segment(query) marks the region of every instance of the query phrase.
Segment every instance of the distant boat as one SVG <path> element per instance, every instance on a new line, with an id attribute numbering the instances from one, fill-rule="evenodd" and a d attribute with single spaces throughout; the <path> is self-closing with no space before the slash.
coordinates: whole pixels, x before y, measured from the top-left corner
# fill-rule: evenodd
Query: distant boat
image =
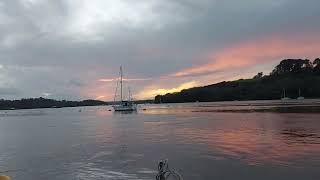
<path id="1" fill-rule="evenodd" d="M 113 105 L 114 111 L 135 111 L 137 110 L 137 106 L 136 105 L 132 100 L 130 90 L 129 88 L 129 96 L 127 101 L 124 101 L 123 98 L 123 75 L 122 66 L 120 66 L 120 102 L 118 102 L 118 104 Z M 117 92 L 116 94 L 115 92 L 115 96 L 114 101 L 115 101 Z"/>
<path id="2" fill-rule="evenodd" d="M 305 99 L 302 95 L 301 97 L 301 91 L 299 87 L 299 97 L 296 99 L 300 100 L 304 100 Z"/>
<path id="3" fill-rule="evenodd" d="M 62 108 L 62 106 L 53 106 L 50 108 Z"/>
<path id="4" fill-rule="evenodd" d="M 282 96 L 281 100 L 290 100 L 290 98 L 288 97 L 286 97 L 286 92 L 284 87 L 283 92 L 283 98 Z"/>

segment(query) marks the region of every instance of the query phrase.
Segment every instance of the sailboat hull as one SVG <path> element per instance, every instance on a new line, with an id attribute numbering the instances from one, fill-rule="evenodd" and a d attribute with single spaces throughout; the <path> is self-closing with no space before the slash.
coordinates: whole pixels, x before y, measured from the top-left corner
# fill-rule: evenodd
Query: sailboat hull
<path id="1" fill-rule="evenodd" d="M 115 112 L 116 111 L 136 111 L 137 109 L 137 108 L 136 104 L 135 104 L 131 102 L 122 102 L 121 104 L 115 105 L 113 107 Z"/>
<path id="2" fill-rule="evenodd" d="M 113 106 L 115 112 L 116 111 L 137 111 L 137 108 L 135 107 L 129 107 L 117 106 Z"/>

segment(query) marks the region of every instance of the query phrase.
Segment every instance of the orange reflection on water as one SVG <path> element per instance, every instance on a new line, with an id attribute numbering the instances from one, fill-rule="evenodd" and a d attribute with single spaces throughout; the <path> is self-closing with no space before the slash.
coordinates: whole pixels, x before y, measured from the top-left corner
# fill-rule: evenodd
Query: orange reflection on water
<path id="1" fill-rule="evenodd" d="M 209 121 L 208 127 L 199 129 L 190 127 L 179 129 L 175 132 L 189 143 L 199 143 L 205 145 L 220 159 L 231 157 L 242 160 L 250 165 L 256 165 L 270 163 L 280 165 L 297 165 L 304 160 L 305 157 L 310 157 L 315 161 L 320 161 L 320 157 L 315 155 L 320 154 L 320 128 L 319 123 L 314 119 L 309 122 L 304 123 L 299 120 L 297 124 L 294 120 L 290 122 L 290 115 L 285 115 L 282 117 L 278 114 L 274 114 L 268 117 L 261 115 L 262 119 L 252 119 L 252 114 L 229 114 L 227 118 L 213 123 Z M 250 118 L 241 118 L 238 116 L 249 116 Z M 306 116 L 305 120 L 309 119 Z M 276 118 L 274 120 L 269 118 Z"/>

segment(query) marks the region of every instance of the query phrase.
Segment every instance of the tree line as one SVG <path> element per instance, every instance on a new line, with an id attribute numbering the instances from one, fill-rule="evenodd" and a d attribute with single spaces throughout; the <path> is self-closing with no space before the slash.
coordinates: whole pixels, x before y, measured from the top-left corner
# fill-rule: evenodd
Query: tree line
<path id="1" fill-rule="evenodd" d="M 102 101 L 94 100 L 73 101 L 68 101 L 64 100 L 58 101 L 59 100 L 48 99 L 40 97 L 41 98 L 33 98 L 17 100 L 7 100 L 1 99 L 0 102 L 0 110 L 6 110 L 21 109 L 25 109 L 46 108 L 55 108 L 70 107 L 87 106 L 91 106 L 106 105 L 107 103 Z"/>
<path id="2" fill-rule="evenodd" d="M 58 108 L 69 107 L 90 106 L 112 105 L 119 103 L 117 102 L 108 102 L 97 100 L 92 100 L 74 101 L 60 100 L 62 101 L 52 99 L 48 99 L 40 97 L 41 98 L 32 98 L 17 100 L 8 100 L 0 99 L 0 110 L 6 110 L 23 109 L 27 109 L 48 108 Z M 152 103 L 155 101 L 151 100 L 137 100 L 133 102 L 137 104 L 143 104 Z"/>
<path id="3" fill-rule="evenodd" d="M 286 59 L 281 61 L 279 65 L 277 65 L 269 75 L 263 75 L 262 71 L 250 79 L 241 79 L 234 81 L 226 81 L 206 86 L 187 89 L 177 93 L 171 93 L 164 95 L 159 95 L 155 97 L 155 103 L 167 103 L 198 102 L 223 101 L 246 100 L 267 100 L 280 99 L 283 95 L 283 89 L 286 89 L 286 96 L 292 98 L 297 98 L 299 95 L 299 89 L 302 96 L 309 98 L 320 98 L 320 59 L 316 58 L 313 62 L 308 59 Z"/>

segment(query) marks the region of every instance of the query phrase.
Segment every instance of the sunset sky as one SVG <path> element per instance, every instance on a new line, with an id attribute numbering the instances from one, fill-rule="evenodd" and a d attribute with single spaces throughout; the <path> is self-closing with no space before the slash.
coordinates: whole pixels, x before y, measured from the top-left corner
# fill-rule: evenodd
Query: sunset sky
<path id="1" fill-rule="evenodd" d="M 129 84 L 135 99 L 147 99 L 159 94 L 178 91 L 187 88 L 215 83 L 221 81 L 252 77 L 258 72 L 269 73 L 275 65 L 285 58 L 308 58 L 312 60 L 320 55 L 320 0 L 197 0 L 0 0 L 0 99 L 17 99 L 29 97 L 41 97 L 74 100 L 90 99 L 113 100 L 120 64 L 124 69 L 126 91 Z"/>

